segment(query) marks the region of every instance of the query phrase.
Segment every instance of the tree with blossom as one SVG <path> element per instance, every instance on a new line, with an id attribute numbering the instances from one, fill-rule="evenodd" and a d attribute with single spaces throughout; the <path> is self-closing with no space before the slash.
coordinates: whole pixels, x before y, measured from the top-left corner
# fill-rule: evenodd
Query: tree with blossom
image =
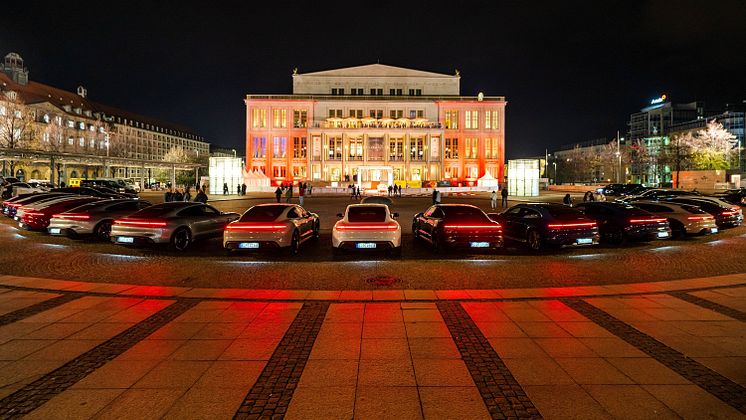
<path id="1" fill-rule="evenodd" d="M 726 169 L 730 168 L 732 159 L 737 150 L 736 136 L 731 133 L 715 120 L 711 120 L 704 129 L 700 130 L 693 134 L 690 133 L 689 141 L 691 145 L 692 153 L 692 161 L 695 167 L 699 169 Z"/>
<path id="2" fill-rule="evenodd" d="M 34 120 L 34 113 L 25 105 L 16 92 L 12 91 L 7 91 L 0 98 L 0 147 L 10 149 L 22 149 L 28 147 L 32 142 L 34 134 L 33 126 Z M 9 161 L 11 174 L 15 176 L 15 166 L 21 162 L 13 159 Z"/>

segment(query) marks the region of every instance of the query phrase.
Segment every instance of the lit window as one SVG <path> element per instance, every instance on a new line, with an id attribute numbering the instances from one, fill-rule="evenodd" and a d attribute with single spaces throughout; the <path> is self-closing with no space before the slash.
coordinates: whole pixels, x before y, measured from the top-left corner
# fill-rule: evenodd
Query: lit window
<path id="1" fill-rule="evenodd" d="M 465 111 L 465 128 L 468 129 L 478 129 L 478 111 Z"/>
<path id="2" fill-rule="evenodd" d="M 287 128 L 287 110 L 283 109 L 273 109 L 273 128 Z"/>
<path id="3" fill-rule="evenodd" d="M 252 109 L 252 128 L 267 128 L 267 123 L 266 121 L 267 117 L 267 109 Z"/>
<path id="4" fill-rule="evenodd" d="M 458 143 L 458 138 L 446 138 L 445 141 L 444 157 L 447 159 L 457 159 L 459 155 L 458 150 L 459 146 Z"/>
<path id="5" fill-rule="evenodd" d="M 444 121 L 446 130 L 447 129 L 458 129 L 458 124 L 459 112 L 457 111 L 445 111 L 445 121 Z"/>

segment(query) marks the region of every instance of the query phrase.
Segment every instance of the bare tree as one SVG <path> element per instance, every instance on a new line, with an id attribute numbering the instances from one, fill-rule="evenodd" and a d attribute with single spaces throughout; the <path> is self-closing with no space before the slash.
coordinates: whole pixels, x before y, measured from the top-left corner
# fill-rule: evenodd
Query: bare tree
<path id="1" fill-rule="evenodd" d="M 16 92 L 12 91 L 5 92 L 4 98 L 0 98 L 0 146 L 9 149 L 20 149 L 28 147 L 33 142 L 34 132 L 33 126 L 34 122 L 34 113 L 21 100 Z M 13 176 L 15 173 L 15 167 L 18 162 L 14 160 L 10 160 L 10 171 Z"/>

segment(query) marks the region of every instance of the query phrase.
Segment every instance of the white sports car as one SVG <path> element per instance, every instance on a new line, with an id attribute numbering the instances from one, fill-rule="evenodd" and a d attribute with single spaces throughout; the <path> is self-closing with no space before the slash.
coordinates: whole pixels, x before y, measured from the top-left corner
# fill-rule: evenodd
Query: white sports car
<path id="1" fill-rule="evenodd" d="M 223 243 L 226 250 L 276 249 L 281 248 L 289 249 L 293 254 L 297 253 L 301 244 L 308 240 L 319 236 L 320 223 L 318 215 L 309 212 L 299 205 L 291 204 L 260 204 L 250 208 L 243 214 L 239 220 L 228 225 L 224 232 Z"/>
<path id="2" fill-rule="evenodd" d="M 395 219 L 399 214 L 391 213 L 388 206 L 384 204 L 354 204 L 347 206 L 344 214 L 337 214 L 341 219 L 334 226 L 332 232 L 332 246 L 334 251 L 345 250 L 383 250 L 399 254 L 401 250 L 401 227 Z"/>

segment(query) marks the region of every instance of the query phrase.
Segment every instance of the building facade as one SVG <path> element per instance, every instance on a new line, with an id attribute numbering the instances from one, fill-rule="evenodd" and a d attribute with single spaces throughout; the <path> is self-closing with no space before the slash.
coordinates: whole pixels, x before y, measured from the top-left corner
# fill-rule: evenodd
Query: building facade
<path id="1" fill-rule="evenodd" d="M 293 93 L 289 95 L 246 95 L 246 162 L 248 171 L 258 170 L 270 177 L 274 183 L 310 181 L 326 184 L 370 183 L 373 187 L 379 183 L 419 186 L 423 183 L 446 180 L 455 185 L 476 185 L 477 179 L 487 173 L 502 181 L 504 175 L 505 97 L 460 96 L 460 75 L 448 75 L 376 64 L 293 75 Z"/>
<path id="2" fill-rule="evenodd" d="M 209 144 L 191 129 L 119 109 L 90 100 L 84 87 L 78 87 L 77 92 L 71 92 L 29 80 L 29 72 L 19 54 L 11 53 L 5 56 L 0 75 L 0 122 L 3 127 L 13 127 L 14 134 L 10 135 L 7 129 L 0 133 L 0 149 L 4 149 L 7 156 L 3 158 L 6 177 L 11 175 L 24 179 L 47 179 L 58 182 L 77 177 L 115 176 L 120 177 L 149 177 L 151 163 L 162 162 L 166 153 L 175 147 L 181 147 L 196 159 L 202 156 L 206 162 L 209 152 Z M 40 153 L 34 160 L 9 158 L 14 149 L 33 151 Z M 58 157 L 57 164 L 48 159 L 44 162 L 39 162 L 38 156 Z M 120 158 L 117 165 L 107 162 L 107 158 Z M 8 173 L 9 161 L 14 162 L 13 174 Z"/>

